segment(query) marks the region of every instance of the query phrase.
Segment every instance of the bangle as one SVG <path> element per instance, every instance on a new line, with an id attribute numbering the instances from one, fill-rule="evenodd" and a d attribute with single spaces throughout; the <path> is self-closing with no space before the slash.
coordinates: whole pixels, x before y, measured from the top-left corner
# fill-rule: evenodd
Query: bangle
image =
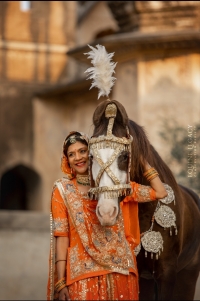
<path id="1" fill-rule="evenodd" d="M 146 178 L 148 181 L 149 181 L 158 176 L 158 173 L 155 173 L 151 175 Z"/>
<path id="2" fill-rule="evenodd" d="M 57 293 L 66 286 L 66 277 L 61 278 L 57 283 L 56 281 L 55 288 L 55 289 Z"/>
<path id="3" fill-rule="evenodd" d="M 153 168 L 148 169 L 145 173 L 144 171 L 143 175 L 148 180 L 146 181 L 151 181 L 152 180 L 159 175 L 157 171 Z"/>
<path id="4" fill-rule="evenodd" d="M 64 284 L 57 289 L 56 290 L 58 294 L 65 286 L 66 288 L 66 283 Z"/>
<path id="5" fill-rule="evenodd" d="M 55 264 L 60 261 L 68 261 L 66 260 L 57 260 L 56 259 Z"/>
<path id="6" fill-rule="evenodd" d="M 144 175 L 142 176 L 146 176 L 149 172 L 154 171 L 156 170 L 152 167 L 150 168 L 142 174 Z"/>

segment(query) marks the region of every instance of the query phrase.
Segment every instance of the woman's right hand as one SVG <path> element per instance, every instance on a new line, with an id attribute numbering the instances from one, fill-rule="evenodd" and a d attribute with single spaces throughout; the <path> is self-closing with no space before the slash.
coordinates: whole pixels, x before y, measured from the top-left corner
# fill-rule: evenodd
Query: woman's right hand
<path id="1" fill-rule="evenodd" d="M 59 300 L 70 300 L 69 291 L 68 293 L 68 289 L 69 288 L 65 287 L 59 292 Z"/>

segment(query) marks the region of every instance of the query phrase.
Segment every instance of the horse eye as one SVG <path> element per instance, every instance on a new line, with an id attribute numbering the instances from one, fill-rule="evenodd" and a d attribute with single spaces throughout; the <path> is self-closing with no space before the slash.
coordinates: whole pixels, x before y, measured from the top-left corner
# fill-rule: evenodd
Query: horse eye
<path id="1" fill-rule="evenodd" d="M 124 161 L 128 160 L 128 153 L 124 151 L 120 154 L 119 158 L 120 156 L 120 160 Z"/>
<path id="2" fill-rule="evenodd" d="M 128 154 L 123 154 L 123 159 L 126 160 L 128 159 Z"/>
<path id="3" fill-rule="evenodd" d="M 119 169 L 123 171 L 127 171 L 128 167 L 128 152 L 124 151 L 119 155 L 118 160 L 118 165 Z"/>

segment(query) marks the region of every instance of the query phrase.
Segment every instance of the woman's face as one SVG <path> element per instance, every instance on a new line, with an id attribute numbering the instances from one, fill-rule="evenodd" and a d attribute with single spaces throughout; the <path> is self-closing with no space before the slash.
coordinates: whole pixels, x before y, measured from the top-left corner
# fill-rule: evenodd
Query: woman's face
<path id="1" fill-rule="evenodd" d="M 80 143 L 82 142 L 77 141 L 76 143 L 70 145 L 67 152 L 68 160 L 70 167 L 78 174 L 87 174 L 88 172 L 88 147 L 84 144 Z"/>

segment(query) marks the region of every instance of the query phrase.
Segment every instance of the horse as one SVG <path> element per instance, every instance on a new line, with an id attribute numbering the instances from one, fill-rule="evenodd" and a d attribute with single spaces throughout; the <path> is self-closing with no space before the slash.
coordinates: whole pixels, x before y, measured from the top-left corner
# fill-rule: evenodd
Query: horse
<path id="1" fill-rule="evenodd" d="M 200 263 L 200 208 L 198 195 L 190 189 L 180 185 L 176 181 L 171 171 L 154 148 L 149 141 L 143 128 L 135 122 L 129 119 L 125 109 L 122 104 L 115 100 L 101 102 L 94 111 L 93 118 L 94 129 L 92 137 L 100 137 L 106 134 L 109 121 L 105 116 L 105 111 L 108 104 L 115 104 L 117 111 L 112 130 L 112 134 L 117 137 L 127 137 L 127 130 L 132 137 L 132 141 L 131 145 L 132 149 L 130 159 L 127 152 L 123 150 L 120 152 L 115 160 L 113 173 L 120 179 L 121 183 L 126 183 L 126 176 L 130 160 L 131 158 L 130 171 L 130 180 L 143 185 L 149 185 L 146 179 L 143 175 L 143 169 L 144 159 L 158 171 L 161 181 L 167 184 L 173 189 L 176 205 L 172 203 L 168 205 L 176 213 L 176 223 L 178 235 L 169 236 L 169 230 L 162 228 L 159 224 L 154 223 L 154 231 L 160 231 L 164 242 L 164 249 L 158 260 L 149 256 L 145 257 L 145 251 L 142 247 L 137 257 L 137 261 L 139 277 L 140 295 L 140 300 L 193 300 L 194 296 L 196 283 L 199 275 Z M 109 219 L 111 220 L 110 225 L 114 224 L 117 218 L 119 211 L 119 204 L 123 197 L 121 196 L 107 199 L 102 194 L 97 206 L 97 215 L 102 225 L 109 225 Z M 141 234 L 146 232 L 151 226 L 151 219 L 155 211 L 158 200 L 139 204 L 139 221 Z M 106 186 L 113 185 L 112 180 L 105 176 L 105 165 L 99 186 Z M 95 179 L 100 169 L 91 157 L 92 164 L 90 168 L 91 176 Z M 99 154 L 107 161 L 113 152 L 107 148 L 99 150 Z M 92 179 L 92 188 L 95 182 Z"/>

